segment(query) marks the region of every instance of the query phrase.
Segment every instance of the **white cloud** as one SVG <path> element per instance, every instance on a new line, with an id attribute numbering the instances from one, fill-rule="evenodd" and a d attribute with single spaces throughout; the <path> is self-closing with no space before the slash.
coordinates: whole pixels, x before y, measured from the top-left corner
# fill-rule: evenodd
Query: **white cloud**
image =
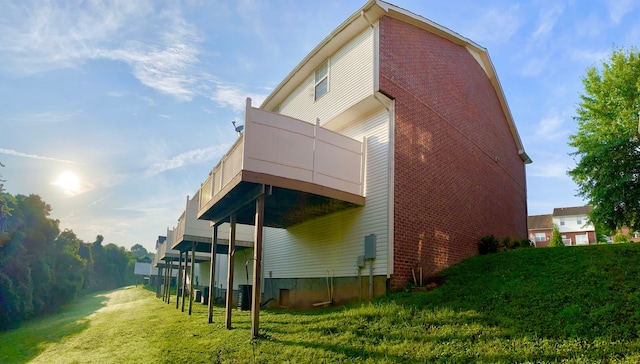
<path id="1" fill-rule="evenodd" d="M 151 177 L 168 170 L 180 168 L 185 166 L 208 161 L 220 158 L 232 145 L 227 143 L 205 148 L 193 150 L 181 153 L 170 159 L 157 162 L 150 167 L 145 173 L 146 177 Z"/>
<path id="2" fill-rule="evenodd" d="M 584 49 L 574 49 L 569 52 L 571 60 L 579 62 L 589 64 L 595 64 L 599 65 L 600 63 L 608 58 L 610 54 L 610 51 L 603 51 Z"/>
<path id="3" fill-rule="evenodd" d="M 538 123 L 538 127 L 536 131 L 536 135 L 543 140 L 557 140 L 565 138 L 565 137 L 568 132 L 567 128 L 563 128 L 566 117 L 565 115 L 559 115 L 555 113 L 551 115 L 544 118 Z"/>
<path id="4" fill-rule="evenodd" d="M 609 15 L 614 24 L 619 24 L 622 19 L 626 14 L 630 12 L 638 5 L 636 0 L 609 0 L 608 5 Z"/>
<path id="5" fill-rule="evenodd" d="M 533 38 L 543 38 L 551 33 L 564 9 L 564 6 L 560 4 L 557 4 L 551 8 L 543 10 L 540 14 L 539 18 L 540 22 L 537 29 L 533 34 Z"/>
<path id="6" fill-rule="evenodd" d="M 70 120 L 72 119 L 82 112 L 82 110 L 74 110 L 70 111 L 56 111 L 36 113 L 29 113 L 10 116 L 6 118 L 10 120 L 21 123 L 58 123 Z"/>
<path id="7" fill-rule="evenodd" d="M 194 29 L 180 17 L 179 8 L 158 12 L 153 7 L 154 3 L 149 1 L 125 1 L 97 1 L 85 3 L 80 6 L 66 6 L 51 2 L 28 3 L 23 6 L 9 6 L 10 10 L 0 16 L 0 47 L 0 55 L 4 55 L 6 66 L 19 73 L 32 73 L 54 69 L 78 67 L 89 60 L 107 59 L 128 63 L 134 75 L 142 84 L 185 101 L 193 98 L 198 81 L 198 70 L 194 68 L 199 62 L 197 56 L 199 39 Z M 156 29 L 166 29 L 162 33 Z"/>
<path id="8" fill-rule="evenodd" d="M 252 99 L 252 104 L 255 108 L 263 102 L 267 95 L 264 94 L 250 93 L 243 90 L 238 86 L 226 84 L 218 84 L 213 96 L 210 99 L 222 107 L 230 107 L 238 113 L 244 112 L 246 104 L 246 98 L 249 97 Z"/>
<path id="9" fill-rule="evenodd" d="M 71 164 L 80 164 L 74 161 L 45 156 L 38 155 L 20 152 L 10 149 L 0 148 L 0 154 L 12 155 L 15 156 L 33 159 L 47 160 L 64 163 Z"/>
<path id="10" fill-rule="evenodd" d="M 524 22 L 523 18 L 519 13 L 519 8 L 516 4 L 506 9 L 490 9 L 484 13 L 479 15 L 468 30 L 469 38 L 476 42 L 481 42 L 502 43 L 507 41 L 514 35 Z"/>
<path id="11" fill-rule="evenodd" d="M 557 160 L 552 160 L 545 163 L 534 163 L 529 166 L 527 174 L 532 177 L 552 178 L 565 179 L 569 179 L 567 172 L 570 168 L 569 162 Z"/>

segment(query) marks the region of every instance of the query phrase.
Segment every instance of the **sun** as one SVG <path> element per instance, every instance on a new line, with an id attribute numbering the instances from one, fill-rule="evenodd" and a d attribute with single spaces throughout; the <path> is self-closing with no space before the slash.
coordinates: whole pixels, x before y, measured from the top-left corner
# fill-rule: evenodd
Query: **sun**
<path id="1" fill-rule="evenodd" d="M 74 195 L 80 192 L 80 179 L 75 173 L 71 172 L 62 172 L 52 184 L 57 186 L 63 189 L 64 193 L 68 195 Z"/>

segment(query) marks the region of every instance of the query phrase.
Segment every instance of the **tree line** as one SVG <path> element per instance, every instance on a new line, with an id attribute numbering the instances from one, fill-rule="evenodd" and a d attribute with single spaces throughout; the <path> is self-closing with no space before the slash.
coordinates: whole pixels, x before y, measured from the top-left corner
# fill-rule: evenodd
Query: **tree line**
<path id="1" fill-rule="evenodd" d="M 50 218 L 51 207 L 37 195 L 12 195 L 4 192 L 0 179 L 0 330 L 16 327 L 23 321 L 41 314 L 55 311 L 62 305 L 71 301 L 81 295 L 93 292 L 112 289 L 134 283 L 134 270 L 136 255 L 114 244 L 104 244 L 104 238 L 99 234 L 93 242 L 85 242 L 78 238 L 72 230 L 60 230 L 59 221 Z"/>

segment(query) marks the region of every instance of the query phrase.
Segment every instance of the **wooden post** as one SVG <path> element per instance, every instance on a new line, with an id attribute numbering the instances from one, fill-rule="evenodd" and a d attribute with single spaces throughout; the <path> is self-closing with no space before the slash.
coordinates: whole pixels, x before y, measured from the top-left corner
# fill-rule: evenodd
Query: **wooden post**
<path id="1" fill-rule="evenodd" d="M 226 312 L 225 325 L 227 329 L 231 329 L 231 321 L 233 289 L 234 257 L 235 244 L 236 234 L 236 217 L 233 213 L 230 218 L 230 234 L 229 238 L 228 261 L 228 275 L 227 280 L 226 303 Z"/>
<path id="2" fill-rule="evenodd" d="M 167 281 L 168 269 L 167 262 L 165 259 L 165 264 L 163 286 L 163 302 L 166 302 L 167 286 Z"/>
<path id="3" fill-rule="evenodd" d="M 170 292 L 172 280 L 172 266 L 173 268 L 172 260 L 169 261 L 168 284 L 167 295 L 167 299 L 166 303 L 169 304 L 170 304 Z"/>
<path id="4" fill-rule="evenodd" d="M 186 285 L 187 275 L 187 270 L 189 258 L 189 252 L 187 249 L 185 252 L 185 271 L 183 275 L 182 294 L 181 312 L 184 312 L 185 306 Z"/>
<path id="5" fill-rule="evenodd" d="M 161 297 L 161 283 L 163 275 L 163 269 L 161 264 L 158 264 L 157 271 L 156 291 L 156 297 L 159 298 Z"/>
<path id="6" fill-rule="evenodd" d="M 180 289 L 180 288 L 182 276 L 182 257 L 183 253 L 181 251 L 179 254 L 179 259 L 178 274 L 176 284 L 176 309 L 180 308 L 179 307 Z"/>
<path id="7" fill-rule="evenodd" d="M 194 291 L 194 274 L 195 256 L 196 246 L 196 242 L 192 243 L 191 265 L 190 278 L 190 287 L 189 302 L 188 315 L 192 315 L 192 310 Z"/>
<path id="8" fill-rule="evenodd" d="M 216 223 L 213 228 L 211 255 L 210 272 L 210 281 L 208 297 L 208 323 L 213 323 L 213 307 L 215 296 L 215 273 L 216 255 L 218 235 L 218 226 Z"/>
<path id="9" fill-rule="evenodd" d="M 251 326 L 251 330 L 252 338 L 259 338 L 259 318 L 261 298 L 261 267 L 263 230 L 264 218 L 264 201 L 265 197 L 264 193 L 257 198 L 256 203 L 255 228 L 254 231 L 254 259 L 253 276 L 252 299 Z"/>

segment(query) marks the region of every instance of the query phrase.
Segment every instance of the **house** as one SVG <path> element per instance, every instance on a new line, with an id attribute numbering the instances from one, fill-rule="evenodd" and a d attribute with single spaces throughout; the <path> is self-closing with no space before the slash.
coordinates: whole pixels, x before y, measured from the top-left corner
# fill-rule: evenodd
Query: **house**
<path id="1" fill-rule="evenodd" d="M 316 46 L 282 81 L 258 108 L 247 99 L 243 132 L 202 183 L 197 218 L 211 222 L 214 236 L 222 236 L 217 229 L 227 223 L 233 231 L 236 224 L 253 225 L 253 310 L 266 301 L 282 307 L 312 307 L 367 299 L 401 289 L 478 253 L 478 242 L 482 236 L 524 238 L 527 234 L 525 165 L 531 162 L 523 146 L 495 70 L 486 49 L 468 39 L 421 16 L 383 1 L 370 0 Z M 252 330 L 257 329 L 258 316 L 252 316 Z"/>
<path id="2" fill-rule="evenodd" d="M 156 288 L 156 296 L 166 298 L 166 290 L 168 282 L 174 282 L 177 278 L 177 270 L 173 269 L 178 267 L 172 262 L 176 258 L 178 252 L 167 249 L 167 237 L 172 238 L 172 231 L 167 229 L 167 234 L 164 236 L 158 236 L 156 243 L 156 250 L 151 267 L 152 280 L 155 284 Z"/>
<path id="3" fill-rule="evenodd" d="M 554 208 L 553 213 L 548 215 L 534 215 L 528 217 L 528 221 L 529 239 L 535 242 L 536 247 L 544 247 L 549 246 L 554 225 L 558 227 L 565 245 L 585 245 L 597 243 L 596 233 L 594 225 L 589 221 L 588 216 L 592 209 L 592 206 L 578 206 L 574 207 L 568 207 Z"/>
<path id="4" fill-rule="evenodd" d="M 536 247 L 545 247 L 549 246 L 553 230 L 553 214 L 547 214 L 545 215 L 533 215 L 528 217 L 528 222 L 529 240 L 534 242 Z"/>
<path id="5" fill-rule="evenodd" d="M 565 245 L 585 245 L 597 243 L 596 233 L 594 225 L 589 221 L 588 216 L 592 209 L 592 206 L 578 206 L 576 207 L 572 207 L 554 208 L 553 213 L 553 223 L 558 227 Z"/>

